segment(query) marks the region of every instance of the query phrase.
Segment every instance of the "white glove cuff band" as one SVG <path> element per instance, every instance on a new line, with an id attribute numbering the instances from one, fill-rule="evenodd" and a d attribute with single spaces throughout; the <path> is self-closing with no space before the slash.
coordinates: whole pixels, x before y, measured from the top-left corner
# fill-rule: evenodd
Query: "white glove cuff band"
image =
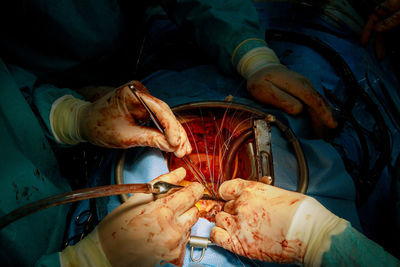
<path id="1" fill-rule="evenodd" d="M 331 236 L 336 235 L 343 232 L 348 225 L 348 222 L 338 217 L 327 209 L 312 197 L 307 197 L 300 205 L 293 218 L 286 236 L 286 240 L 301 240 L 307 248 L 304 257 L 304 266 L 320 266 L 323 253 L 329 250 L 331 243 Z"/>
<path id="2" fill-rule="evenodd" d="M 60 254 L 60 262 L 61 267 L 68 266 L 73 266 L 88 267 L 93 266 L 106 267 L 110 267 L 111 265 L 104 252 L 100 243 L 98 235 L 97 228 L 95 228 L 89 235 L 80 241 L 75 245 L 69 246 L 63 250 Z"/>
<path id="3" fill-rule="evenodd" d="M 273 65 L 280 64 L 280 62 L 273 50 L 266 46 L 264 47 L 258 47 L 250 50 L 241 58 L 236 67 L 239 74 L 240 74 L 247 79 L 253 74 L 262 68 L 268 65 Z"/>
<path id="4" fill-rule="evenodd" d="M 51 130 L 57 142 L 67 144 L 75 144 L 86 141 L 82 137 L 79 130 L 79 114 L 82 108 L 90 105 L 90 103 L 76 98 L 71 95 L 66 95 L 59 98 L 52 104 L 52 106 L 50 113 L 50 120 Z"/>

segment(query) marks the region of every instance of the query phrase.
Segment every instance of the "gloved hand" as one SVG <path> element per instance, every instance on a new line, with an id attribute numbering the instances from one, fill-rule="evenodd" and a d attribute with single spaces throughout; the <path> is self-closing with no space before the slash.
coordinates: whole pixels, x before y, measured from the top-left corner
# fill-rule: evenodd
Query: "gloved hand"
<path id="1" fill-rule="evenodd" d="M 298 193 L 285 190 L 258 182 L 235 179 L 223 183 L 218 192 L 223 199 L 229 201 L 225 204 L 224 211 L 216 214 L 216 226 L 211 231 L 210 237 L 213 242 L 237 254 L 262 261 L 285 263 L 298 263 L 308 265 L 319 266 L 323 253 L 330 245 L 330 236 L 342 232 L 348 224 L 345 220 L 341 219 L 329 211 L 313 198 Z"/>
<path id="2" fill-rule="evenodd" d="M 191 183 L 190 185 L 168 196 L 152 202 L 153 196 L 149 194 L 136 194 L 106 216 L 94 230 L 94 231 L 74 246 L 70 246 L 61 252 L 61 259 L 63 266 L 153 266 L 162 261 L 167 261 L 178 265 L 182 265 L 187 242 L 190 235 L 190 229 L 199 218 L 199 211 L 194 205 L 202 196 L 205 187 L 198 183 Z M 169 173 L 161 176 L 151 182 L 154 183 L 160 180 L 175 184 L 184 179 L 186 172 L 184 168 L 179 168 Z"/>
<path id="3" fill-rule="evenodd" d="M 324 125 L 330 128 L 335 128 L 337 123 L 332 113 L 331 107 L 319 93 L 314 88 L 312 84 L 308 79 L 280 64 L 279 60 L 273 51 L 267 47 L 259 47 L 251 50 L 242 57 L 237 65 L 237 70 L 243 77 L 247 79 L 247 88 L 251 95 L 257 100 L 263 103 L 275 106 L 290 114 L 299 114 L 303 109 L 303 103 L 307 106 L 316 130 Z"/>
<path id="4" fill-rule="evenodd" d="M 400 25 L 400 0 L 388 0 L 375 7 L 374 11 L 369 17 L 364 27 L 361 38 L 361 43 L 364 45 L 368 43 L 373 32 L 376 32 L 375 39 L 375 46 L 376 54 L 378 59 L 383 59 L 385 54 L 384 47 L 384 42 L 383 33 L 391 30 L 395 28 Z"/>
<path id="5" fill-rule="evenodd" d="M 111 148 L 127 148 L 137 146 L 146 146 L 157 147 L 163 151 L 174 152 L 177 157 L 181 157 L 191 152 L 191 146 L 189 142 L 185 131 L 182 126 L 175 117 L 168 105 L 162 101 L 150 95 L 145 87 L 138 80 L 132 82 L 139 91 L 137 92 L 155 114 L 163 126 L 165 131 L 165 136 L 157 129 L 138 125 L 139 122 L 148 118 L 148 113 L 133 94 L 127 85 L 121 87 L 110 92 L 99 99 L 92 103 L 77 99 L 72 96 L 65 96 L 57 100 L 53 105 L 50 117 L 50 122 L 52 129 L 54 135 L 59 142 L 69 144 L 75 144 L 81 142 L 88 141 L 96 145 Z"/>

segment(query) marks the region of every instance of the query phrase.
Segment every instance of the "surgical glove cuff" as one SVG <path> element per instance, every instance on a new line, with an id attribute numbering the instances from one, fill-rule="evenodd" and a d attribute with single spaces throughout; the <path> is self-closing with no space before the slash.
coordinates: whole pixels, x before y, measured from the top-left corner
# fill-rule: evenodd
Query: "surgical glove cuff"
<path id="1" fill-rule="evenodd" d="M 254 48 L 249 51 L 241 58 L 236 67 L 239 74 L 243 76 L 244 78 L 248 79 L 255 73 L 259 70 L 267 66 L 280 64 L 280 62 L 274 51 L 266 46 Z"/>
<path id="2" fill-rule="evenodd" d="M 86 107 L 90 105 L 90 103 L 76 98 L 71 95 L 65 95 L 54 102 L 51 109 L 50 114 L 50 123 L 52 132 L 57 142 L 67 144 L 76 144 L 85 141 L 80 132 L 79 122 L 79 118 L 81 110 Z"/>
<path id="3" fill-rule="evenodd" d="M 68 266 L 78 266 L 85 267 L 94 266 L 103 267 L 107 267 L 111 266 L 111 265 L 105 254 L 103 250 L 99 239 L 98 234 L 97 228 L 95 228 L 89 235 L 80 241 L 76 245 L 66 247 L 60 254 L 60 259 L 61 267 Z"/>
<path id="4" fill-rule="evenodd" d="M 320 266 L 323 253 L 329 250 L 331 243 L 331 237 L 341 233 L 350 225 L 347 221 L 340 218 L 335 215 L 318 202 L 318 201 L 311 197 L 307 197 L 300 205 L 293 218 L 286 236 L 286 240 L 300 240 L 305 245 L 306 249 L 302 263 L 306 266 Z"/>

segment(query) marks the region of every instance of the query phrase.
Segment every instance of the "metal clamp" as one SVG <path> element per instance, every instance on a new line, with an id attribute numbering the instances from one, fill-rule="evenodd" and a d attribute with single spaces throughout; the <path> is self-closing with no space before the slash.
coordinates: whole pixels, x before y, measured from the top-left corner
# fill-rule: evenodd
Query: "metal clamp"
<path id="1" fill-rule="evenodd" d="M 271 133 L 270 124 L 265 120 L 254 120 L 253 123 L 254 131 L 256 159 L 257 179 L 264 183 L 273 185 L 274 177 L 274 171 L 272 155 L 271 142 Z M 271 115 L 266 119 L 269 121 L 275 121 L 275 118 Z"/>
<path id="2" fill-rule="evenodd" d="M 213 244 L 208 238 L 196 236 L 190 236 L 189 239 L 188 243 L 191 248 L 190 255 L 191 260 L 194 262 L 199 262 L 203 259 L 205 252 L 205 251 L 208 246 Z M 194 258 L 193 251 L 194 253 L 194 248 L 202 248 L 202 251 L 200 257 L 197 259 Z"/>

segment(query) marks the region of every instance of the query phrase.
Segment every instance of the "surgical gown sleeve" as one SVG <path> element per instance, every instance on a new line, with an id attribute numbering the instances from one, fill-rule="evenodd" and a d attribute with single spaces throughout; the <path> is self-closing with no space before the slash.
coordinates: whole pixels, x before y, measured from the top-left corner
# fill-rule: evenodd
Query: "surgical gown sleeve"
<path id="1" fill-rule="evenodd" d="M 0 215 L 4 215 L 22 206 L 44 198 L 71 190 L 67 180 L 61 176 L 55 156 L 32 109 L 27 102 L 31 100 L 29 96 L 29 88 L 33 88 L 36 77 L 18 68 L 7 65 L 0 59 L 0 145 L 2 153 L 0 153 Z M 0 231 L 0 258 L 1 266 L 33 266 L 41 256 L 55 253 L 61 246 L 66 223 L 66 215 L 69 209 L 69 205 L 62 205 L 37 212 L 13 222 Z M 48 266 L 58 266 L 58 260 L 56 256 L 55 263 Z"/>
<path id="2" fill-rule="evenodd" d="M 46 255 L 40 258 L 39 260 L 35 265 L 35 267 L 56 267 L 61 266 L 60 260 L 60 256 L 58 252 L 48 255 Z"/>
<path id="3" fill-rule="evenodd" d="M 212 58 L 216 59 L 219 66 L 226 73 L 232 73 L 237 64 L 244 54 L 254 48 L 266 46 L 264 39 L 264 33 L 259 23 L 259 18 L 254 6 L 250 0 L 233 0 L 229 1 L 215 0 L 211 1 L 201 0 L 164 0 L 163 3 L 164 8 L 171 18 L 180 26 L 188 32 L 193 34 L 197 44 Z"/>
<path id="4" fill-rule="evenodd" d="M 32 108 L 35 112 L 41 122 L 47 137 L 48 137 L 54 140 L 54 137 L 51 131 L 50 120 L 50 114 L 51 108 L 54 102 L 59 98 L 65 95 L 72 95 L 78 98 L 83 99 L 83 97 L 74 91 L 70 89 L 66 88 L 57 88 L 56 86 L 49 84 L 37 84 L 37 77 L 33 74 L 23 69 L 9 64 L 8 68 L 18 86 L 22 90 L 25 97 Z"/>
<path id="5" fill-rule="evenodd" d="M 400 266 L 400 261 L 387 252 L 380 246 L 360 233 L 349 224 L 342 233 L 335 235 L 331 237 L 331 244 L 329 250 L 322 254 L 321 266 Z"/>

